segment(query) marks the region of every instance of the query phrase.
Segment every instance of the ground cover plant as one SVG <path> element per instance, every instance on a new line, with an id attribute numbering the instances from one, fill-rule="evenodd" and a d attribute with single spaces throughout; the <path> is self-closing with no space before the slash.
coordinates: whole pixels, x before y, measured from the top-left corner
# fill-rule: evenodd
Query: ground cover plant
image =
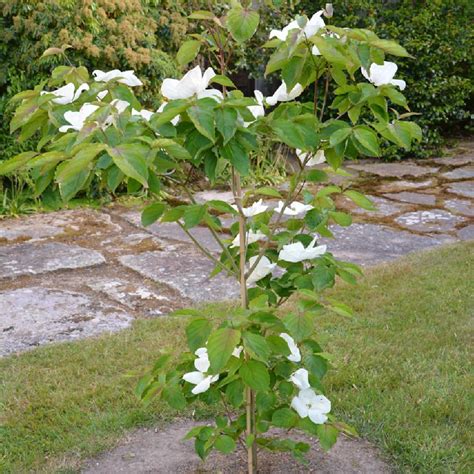
<path id="1" fill-rule="evenodd" d="M 473 443 L 471 409 L 468 397 L 471 385 L 469 348 L 472 336 L 473 282 L 465 276 L 473 273 L 473 243 L 463 243 L 406 257 L 396 262 L 367 270 L 356 291 L 348 284 L 337 284 L 332 296 L 349 304 L 354 308 L 355 318 L 335 318 L 330 312 L 318 316 L 318 336 L 333 356 L 331 363 L 338 368 L 329 372 L 326 381 L 338 417 L 353 425 L 361 435 L 377 444 L 399 472 L 470 472 L 474 469 L 468 453 Z M 32 351 L 0 360 L 0 405 L 1 409 L 0 464 L 5 472 L 48 471 L 72 472 L 78 470 L 82 460 L 113 446 L 126 431 L 138 426 L 164 426 L 181 413 L 159 400 L 146 407 L 138 401 L 130 388 L 138 376 L 160 352 L 186 348 L 185 319 L 171 316 L 148 320 L 137 320 L 131 329 L 115 334 L 87 340 L 41 347 Z M 218 304 L 205 309 L 216 320 L 225 319 L 235 306 Z M 195 406 L 197 419 L 208 419 L 217 409 L 201 404 Z M 218 412 L 224 413 L 222 405 L 217 404 Z M 185 415 L 191 416 L 191 407 Z"/>
<path id="2" fill-rule="evenodd" d="M 334 12 L 331 3 L 310 17 L 298 16 L 281 30 L 273 29 L 265 46 L 273 50 L 265 72 L 281 74 L 282 83 L 271 97 L 256 91 L 251 99 L 238 90 L 228 76 L 228 66 L 234 48 L 252 38 L 260 21 L 258 12 L 233 1 L 224 17 L 209 11 L 196 11 L 190 17 L 203 23 L 203 30 L 183 43 L 176 56 L 182 66 L 192 62 L 200 51 L 208 60 L 209 67 L 193 66 L 181 79 L 165 78 L 160 89 L 163 100 L 157 112 L 144 109 L 132 92 L 143 83 L 132 70 L 93 71 L 91 76 L 85 67 L 60 66 L 53 71 L 49 91 L 41 84 L 12 98 L 18 105 L 10 127 L 24 141 L 41 132 L 36 150 L 26 151 L 0 165 L 0 174 L 26 168 L 32 170 L 36 192 L 68 201 L 95 179 L 112 191 L 124 181 L 130 190 L 150 189 L 157 201 L 143 210 L 142 221 L 146 226 L 157 221 L 176 223 L 215 265 L 212 275 L 223 272 L 237 280 L 240 290 L 240 308 L 216 324 L 197 308 L 180 311 L 191 319 L 185 330 L 189 351 L 180 355 L 163 353 L 138 384 L 136 393 L 146 404 L 157 397 L 180 411 L 196 401 L 212 406 L 221 400 L 236 413 L 216 417 L 214 426 L 204 425 L 193 428 L 187 436 L 195 439 L 195 450 L 203 460 L 214 448 L 228 455 L 240 445 L 247 450 L 248 473 L 257 472 L 257 448 L 291 452 L 299 461 L 310 448 L 309 444 L 271 435 L 270 427 L 301 430 L 317 437 L 325 450 L 333 447 L 339 433 L 356 434 L 352 428 L 334 416 L 323 382 L 331 358 L 313 336 L 317 317 L 326 310 L 350 318 L 352 310 L 345 304 L 325 294 L 339 278 L 353 285 L 362 272 L 356 265 L 335 259 L 326 246 L 317 244 L 321 236 L 331 237 L 330 224 L 351 225 L 351 216 L 338 210 L 334 199 L 338 194 L 369 210 L 374 206 L 358 191 L 331 183 L 331 175 L 346 173 L 340 169 L 345 158 L 380 155 L 381 138 L 407 149 L 422 137 L 419 126 L 408 120 L 412 114 L 401 91 L 407 86 L 404 80 L 396 77 L 397 65 L 385 58 L 389 55 L 408 57 L 408 52 L 396 42 L 379 38 L 369 30 L 343 28 L 329 24 Z M 242 178 L 251 172 L 250 154 L 258 148 L 262 137 L 294 149 L 300 162 L 284 193 L 268 186 L 242 191 Z M 197 203 L 188 182 L 191 169 L 202 169 L 211 184 L 225 175 L 233 195 L 233 204 L 218 200 Z M 216 256 L 192 235 L 191 228 L 205 224 L 223 252 Z M 313 102 L 300 103 L 293 101 L 308 87 L 313 91 Z M 186 203 L 178 205 L 167 197 L 171 188 L 185 196 Z M 231 241 L 221 235 L 224 218 L 230 221 Z M 281 199 L 275 209 L 262 201 L 266 196 Z M 337 84 L 335 100 L 328 101 L 329 83 Z M 290 311 L 280 312 L 290 297 L 298 301 Z M 314 194 L 304 187 L 307 182 L 316 183 Z M 66 46 L 47 53 L 66 55 Z M 327 162 L 325 171 L 311 167 Z M 327 114 L 329 109 L 337 110 L 338 117 Z"/>

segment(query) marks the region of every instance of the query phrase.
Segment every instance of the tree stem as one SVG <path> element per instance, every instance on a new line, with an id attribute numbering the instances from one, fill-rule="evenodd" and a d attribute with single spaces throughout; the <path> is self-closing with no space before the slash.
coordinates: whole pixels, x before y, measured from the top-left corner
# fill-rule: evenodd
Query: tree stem
<path id="1" fill-rule="evenodd" d="M 240 287 L 241 305 L 243 309 L 248 309 L 248 295 L 247 291 L 245 270 L 246 262 L 246 218 L 242 211 L 242 194 L 240 174 L 233 169 L 232 178 L 232 185 L 234 197 L 239 213 L 239 221 L 240 257 L 239 265 L 240 267 Z M 255 393 L 251 388 L 247 387 L 245 391 L 246 405 L 246 429 L 247 439 L 253 435 L 253 440 L 250 446 L 247 447 L 247 464 L 248 474 L 256 474 L 257 470 L 257 456 L 255 438 L 256 440 L 255 405 Z M 246 359 L 249 357 L 245 354 Z"/>

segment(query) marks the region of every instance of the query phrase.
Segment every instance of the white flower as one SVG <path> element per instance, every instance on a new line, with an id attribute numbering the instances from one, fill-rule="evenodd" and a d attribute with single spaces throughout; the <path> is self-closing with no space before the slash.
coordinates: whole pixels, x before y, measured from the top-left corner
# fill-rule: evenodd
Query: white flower
<path id="1" fill-rule="evenodd" d="M 292 401 L 291 406 L 298 414 L 302 418 L 309 417 L 312 422 L 316 424 L 324 424 L 328 419 L 327 415 L 331 410 L 331 402 L 325 396 L 316 394 L 312 388 L 306 388 L 299 392 L 298 396 L 294 397 Z"/>
<path id="2" fill-rule="evenodd" d="M 143 84 L 135 75 L 133 70 L 122 71 L 115 69 L 110 71 L 106 72 L 99 70 L 94 70 L 92 73 L 94 77 L 96 82 L 108 82 L 115 79 L 120 83 L 122 83 L 131 87 L 138 86 L 142 86 Z"/>
<path id="3" fill-rule="evenodd" d="M 82 92 L 89 89 L 89 85 L 85 83 L 80 85 L 76 91 L 73 83 L 69 83 L 64 86 L 54 91 L 42 91 L 40 95 L 49 94 L 53 94 L 58 98 L 52 99 L 52 102 L 58 104 L 63 105 L 71 103 L 78 99 Z"/>
<path id="4" fill-rule="evenodd" d="M 241 209 L 245 217 L 252 217 L 256 215 L 264 212 L 268 209 L 268 205 L 264 205 L 262 199 L 260 199 L 260 200 L 254 203 L 249 207 Z M 236 210 L 238 210 L 238 208 L 235 204 L 231 206 Z"/>
<path id="5" fill-rule="evenodd" d="M 243 350 L 243 346 L 238 346 L 233 350 L 232 355 L 233 356 L 237 358 L 239 358 Z"/>
<path id="6" fill-rule="evenodd" d="M 270 274 L 276 266 L 276 264 L 271 262 L 265 255 L 259 261 L 257 265 L 250 275 L 249 275 L 247 280 L 248 284 L 252 284 L 260 280 Z M 255 263 L 255 261 L 260 257 L 254 256 L 249 259 L 249 267 L 251 268 Z"/>
<path id="7" fill-rule="evenodd" d="M 154 112 L 144 109 L 140 110 L 142 111 L 137 111 L 136 109 L 132 109 L 132 116 L 139 116 L 145 120 L 148 121 L 150 120 L 154 113 Z"/>
<path id="8" fill-rule="evenodd" d="M 318 47 L 315 45 L 313 45 L 311 50 L 312 54 L 316 56 L 320 56 L 321 54 Z"/>
<path id="9" fill-rule="evenodd" d="M 300 390 L 304 390 L 305 389 L 310 388 L 309 379 L 309 374 L 307 370 L 303 368 L 301 368 L 294 372 L 290 377 L 290 381 L 294 383 Z"/>
<path id="10" fill-rule="evenodd" d="M 287 356 L 287 359 L 293 362 L 300 362 L 301 360 L 301 353 L 294 340 L 289 334 L 285 333 L 280 333 L 280 337 L 286 341 L 290 350 L 290 354 L 291 355 Z"/>
<path id="11" fill-rule="evenodd" d="M 287 90 L 286 82 L 282 82 L 282 83 L 275 92 L 272 96 L 266 98 L 267 105 L 274 106 L 277 102 L 281 102 L 292 101 L 302 93 L 304 89 L 301 84 L 297 83 L 289 93 Z"/>
<path id="12" fill-rule="evenodd" d="M 290 31 L 296 29 L 300 30 L 301 29 L 296 20 L 294 20 L 291 22 L 281 30 L 271 30 L 269 37 L 270 39 L 275 38 L 277 38 L 282 41 L 286 41 L 287 38 Z"/>
<path id="13" fill-rule="evenodd" d="M 314 14 L 308 21 L 303 29 L 303 34 L 308 38 L 313 36 L 321 29 L 325 27 L 324 21 L 321 17 L 324 12 L 322 9 Z"/>
<path id="14" fill-rule="evenodd" d="M 296 201 L 287 206 L 283 212 L 284 215 L 295 216 L 300 214 L 305 213 L 313 208 L 313 206 L 304 204 L 297 201 Z M 278 204 L 274 211 L 278 213 L 281 213 L 284 203 L 280 200 Z"/>
<path id="15" fill-rule="evenodd" d="M 169 102 L 164 101 L 160 106 L 157 111 L 157 113 L 159 113 L 163 112 L 164 109 L 168 103 Z M 180 116 L 178 115 L 171 120 L 171 123 L 175 126 L 176 126 L 180 119 Z"/>
<path id="16" fill-rule="evenodd" d="M 206 391 L 209 389 L 211 384 L 219 379 L 219 375 L 212 376 L 210 375 L 206 375 L 199 371 L 193 371 L 195 372 L 190 372 L 183 375 L 183 379 L 188 382 L 192 384 L 196 385 L 191 391 L 192 393 L 197 395 Z"/>
<path id="17" fill-rule="evenodd" d="M 119 99 L 115 99 L 110 102 L 110 103 L 117 111 L 120 114 L 124 112 L 130 105 L 129 102 Z"/>
<path id="18" fill-rule="evenodd" d="M 325 253 L 327 248 L 327 245 L 316 246 L 316 236 L 311 243 L 305 248 L 301 242 L 297 242 L 292 244 L 285 245 L 279 253 L 279 259 L 282 260 L 295 263 L 300 262 L 304 260 L 311 260 Z"/>
<path id="19" fill-rule="evenodd" d="M 251 229 L 247 232 L 246 237 L 246 241 L 247 245 L 249 245 L 253 243 L 258 241 L 263 240 L 266 238 L 265 234 L 264 234 L 259 231 L 255 232 Z M 232 242 L 231 248 L 241 247 L 240 246 L 240 236 L 238 233 L 237 235 Z"/>
<path id="20" fill-rule="evenodd" d="M 196 67 L 186 73 L 180 80 L 167 78 L 162 82 L 161 92 L 163 96 L 170 100 L 183 99 L 189 98 L 196 95 L 198 99 L 206 97 L 210 97 L 216 100 L 221 100 L 223 96 L 220 90 L 214 89 L 206 90 L 212 78 L 216 75 L 213 69 L 209 67 L 203 74 L 199 65 Z"/>
<path id="21" fill-rule="evenodd" d="M 88 103 L 84 103 L 78 112 L 71 111 L 67 111 L 64 115 L 64 119 L 71 125 L 65 125 L 60 127 L 59 130 L 61 132 L 65 132 L 71 129 L 79 131 L 81 130 L 87 118 L 96 111 L 99 107 L 95 105 Z"/>
<path id="22" fill-rule="evenodd" d="M 307 161 L 306 166 L 310 166 L 309 167 L 324 163 L 326 160 L 324 150 L 318 150 L 314 156 L 310 156 L 312 157 Z M 301 151 L 300 149 L 296 149 L 296 153 L 299 159 L 302 164 L 306 161 L 309 155 L 313 155 L 313 153 L 309 153 Z"/>
<path id="23" fill-rule="evenodd" d="M 264 101 L 264 97 L 260 90 L 254 90 L 254 94 L 258 105 L 256 105 L 248 106 L 247 108 L 251 113 L 254 117 L 256 119 L 265 115 Z M 248 127 L 252 122 L 244 122 L 244 127 Z"/>
<path id="24" fill-rule="evenodd" d="M 297 41 L 298 42 L 302 41 L 305 37 L 309 38 L 315 35 L 320 29 L 325 27 L 324 21 L 321 17 L 323 13 L 323 10 L 320 10 L 311 17 L 306 23 L 302 30 L 298 23 L 296 19 L 291 22 L 281 30 L 271 30 L 269 37 L 270 39 L 277 38 L 282 41 L 286 41 L 289 33 L 293 30 L 299 30 Z"/>
<path id="25" fill-rule="evenodd" d="M 184 374 L 182 379 L 190 383 L 196 385 L 192 390 L 192 394 L 197 394 L 202 393 L 208 390 L 211 384 L 219 379 L 219 375 L 207 375 L 210 365 L 207 349 L 203 347 L 196 350 L 195 353 L 198 357 L 194 360 L 194 366 L 198 370 Z"/>
<path id="26" fill-rule="evenodd" d="M 361 68 L 362 75 L 377 87 L 388 84 L 391 84 L 397 86 L 403 91 L 406 87 L 406 83 L 404 80 L 400 80 L 394 79 L 398 67 L 395 63 L 391 62 L 384 61 L 384 65 L 380 65 L 373 63 L 370 65 L 369 74 L 365 68 Z"/>
<path id="27" fill-rule="evenodd" d="M 108 90 L 104 90 L 100 92 L 99 92 L 96 97 L 97 99 L 101 101 L 102 100 L 106 97 L 109 91 Z"/>

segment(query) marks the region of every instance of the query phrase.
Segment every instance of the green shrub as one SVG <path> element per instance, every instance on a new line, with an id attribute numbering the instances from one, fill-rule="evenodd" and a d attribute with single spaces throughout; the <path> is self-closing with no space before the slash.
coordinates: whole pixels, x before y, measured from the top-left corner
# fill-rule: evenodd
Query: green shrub
<path id="1" fill-rule="evenodd" d="M 8 127 L 12 113 L 7 104 L 10 97 L 22 90 L 28 89 L 49 76 L 54 67 L 63 63 L 63 58 L 57 56 L 41 57 L 46 48 L 72 45 L 66 52 L 69 59 L 74 65 L 83 65 L 90 69 L 134 69 L 145 82 L 141 94 L 144 101 L 152 106 L 163 78 L 177 73 L 174 61 L 162 48 L 165 44 L 170 52 L 186 30 L 187 20 L 173 8 L 164 10 L 155 6 L 159 3 L 148 0 L 0 0 L 0 11 L 2 15 L 0 22 L 0 115 L 4 116 L 0 129 L 0 160 L 5 159 L 23 150 L 23 146 L 10 137 Z"/>
<path id="2" fill-rule="evenodd" d="M 473 77 L 472 43 L 474 32 L 472 25 L 472 15 L 474 7 L 472 0 L 393 0 L 389 1 L 357 0 L 341 0 L 334 3 L 334 22 L 353 28 L 357 27 L 373 29 L 381 38 L 389 38 L 401 41 L 414 58 L 408 58 L 398 61 L 399 69 L 396 77 L 406 79 L 407 87 L 404 92 L 413 112 L 422 113 L 414 119 L 423 129 L 423 142 L 411 151 L 410 155 L 424 156 L 437 152 L 444 139 L 466 131 L 472 108 Z M 314 0 L 302 0 L 297 7 L 298 11 L 313 12 L 316 8 Z M 399 156 L 393 147 L 386 149 L 386 156 L 394 158 Z"/>

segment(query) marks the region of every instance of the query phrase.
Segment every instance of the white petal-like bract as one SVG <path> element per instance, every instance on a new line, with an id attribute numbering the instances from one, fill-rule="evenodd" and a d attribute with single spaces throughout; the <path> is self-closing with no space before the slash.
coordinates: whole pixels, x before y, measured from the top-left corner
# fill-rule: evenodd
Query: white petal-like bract
<path id="1" fill-rule="evenodd" d="M 290 354 L 291 355 L 287 356 L 287 359 L 293 362 L 300 362 L 301 360 L 301 354 L 299 349 L 294 340 L 289 334 L 285 333 L 280 333 L 280 337 L 284 339 L 287 343 L 290 350 Z"/>
<path id="2" fill-rule="evenodd" d="M 384 61 L 384 65 L 379 65 L 373 62 L 370 66 L 369 71 L 361 67 L 361 72 L 364 77 L 377 87 L 385 85 L 390 84 L 397 86 L 400 90 L 404 90 L 406 87 L 406 82 L 402 80 L 394 79 L 398 66 L 392 62 Z"/>
<path id="3" fill-rule="evenodd" d="M 273 263 L 264 255 L 259 261 L 257 265 L 248 278 L 247 281 L 248 284 L 252 284 L 260 280 L 270 274 L 277 265 Z M 254 256 L 249 259 L 249 267 L 253 266 L 258 257 L 259 256 Z"/>
<path id="4" fill-rule="evenodd" d="M 266 98 L 267 104 L 271 106 L 276 105 L 277 102 L 281 102 L 292 101 L 302 93 L 304 89 L 301 84 L 297 84 L 292 88 L 290 92 L 287 91 L 287 87 L 284 81 L 281 84 L 272 96 Z"/>

